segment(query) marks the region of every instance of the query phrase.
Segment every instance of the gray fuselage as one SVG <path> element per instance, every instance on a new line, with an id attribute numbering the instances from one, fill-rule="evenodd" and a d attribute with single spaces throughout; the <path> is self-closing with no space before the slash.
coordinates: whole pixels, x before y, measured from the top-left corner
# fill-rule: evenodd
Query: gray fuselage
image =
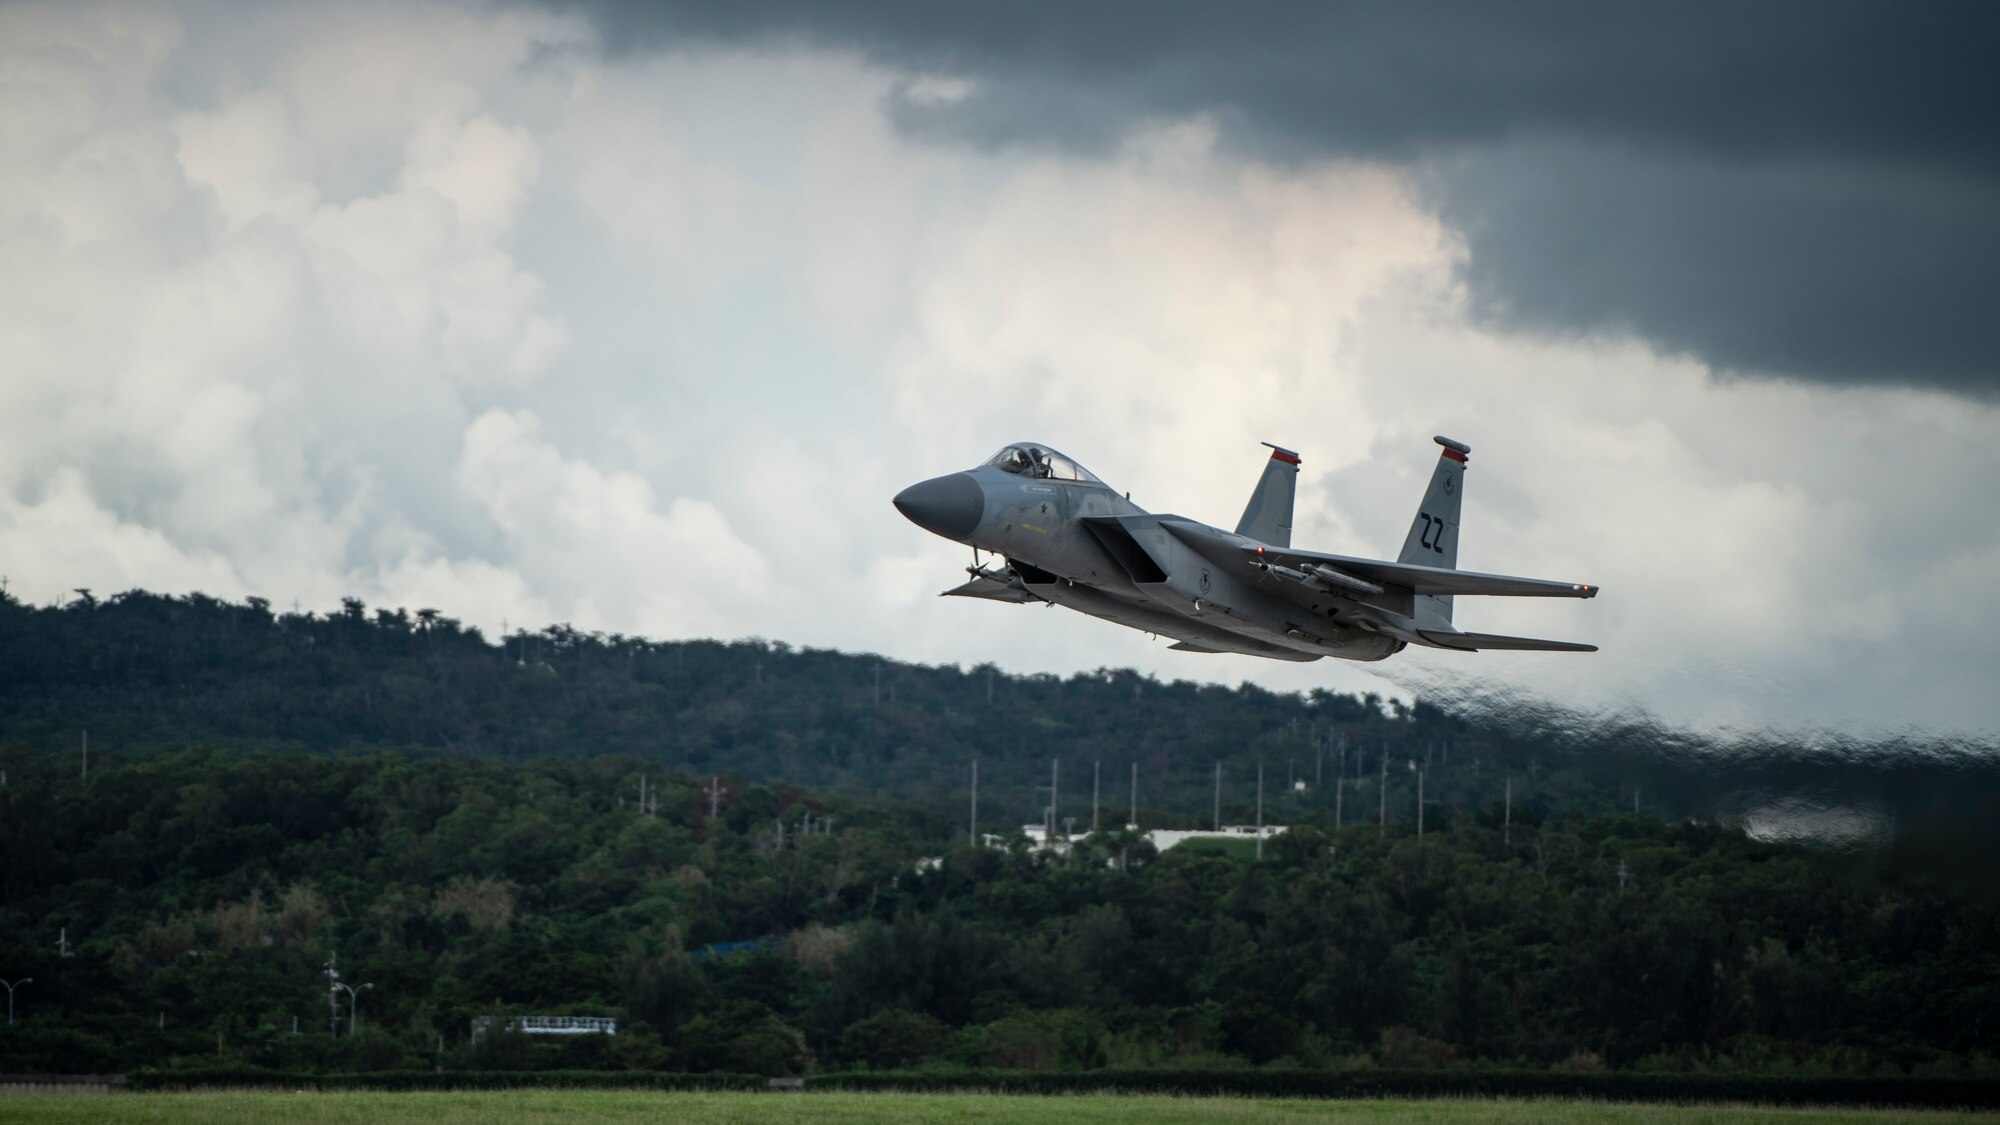
<path id="1" fill-rule="evenodd" d="M 1011 566 L 1000 580 L 1045 601 L 1146 632 L 1171 637 L 1196 650 L 1233 652 L 1304 662 L 1327 656 L 1366 661 L 1383 659 L 1405 647 L 1402 641 L 1346 622 L 1343 606 L 1359 608 L 1347 599 L 1329 594 L 1324 605 L 1305 606 L 1267 591 L 1261 573 L 1246 564 L 1223 565 L 1260 545 L 1256 540 L 1181 518 L 1150 514 L 1096 479 L 1044 477 L 991 464 L 915 484 L 895 498 L 898 509 L 931 532 L 1005 557 Z M 1187 539 L 1188 528 L 1200 529 L 1201 552 Z M 1163 519 L 1184 530 L 1179 535 L 1162 526 Z"/>

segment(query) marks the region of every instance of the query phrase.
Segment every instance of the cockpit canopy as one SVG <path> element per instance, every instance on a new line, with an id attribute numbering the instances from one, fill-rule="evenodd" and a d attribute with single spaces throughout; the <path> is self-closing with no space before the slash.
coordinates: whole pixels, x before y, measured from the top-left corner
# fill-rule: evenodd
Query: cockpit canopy
<path id="1" fill-rule="evenodd" d="M 1032 443 L 1017 443 L 1004 448 L 985 463 L 1007 472 L 1031 478 L 1098 483 L 1102 483 L 1098 478 L 1072 460 L 1050 448 Z"/>

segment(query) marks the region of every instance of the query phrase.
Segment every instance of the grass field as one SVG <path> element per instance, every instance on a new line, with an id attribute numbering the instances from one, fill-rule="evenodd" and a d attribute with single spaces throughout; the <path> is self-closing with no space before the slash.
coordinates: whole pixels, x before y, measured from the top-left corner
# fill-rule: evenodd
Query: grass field
<path id="1" fill-rule="evenodd" d="M 243 1123 L 276 1121 L 336 1125 L 392 1125 L 403 1121 L 433 1123 L 629 1121 L 772 1125 L 841 1123 L 916 1122 L 985 1125 L 1056 1121 L 1069 1125 L 1217 1123 L 1256 1125 L 1312 1121 L 1421 1123 L 1668 1122 L 1728 1125 L 1832 1123 L 1947 1122 L 1997 1121 L 2000 1115 L 1918 1110 L 1765 1108 L 1749 1106 L 1682 1106 L 1515 1100 L 1332 1101 L 1101 1095 L 1049 1097 L 976 1094 L 710 1093 L 539 1090 L 514 1092 L 294 1093 L 233 1091 L 0 1098 L 0 1123 Z"/>

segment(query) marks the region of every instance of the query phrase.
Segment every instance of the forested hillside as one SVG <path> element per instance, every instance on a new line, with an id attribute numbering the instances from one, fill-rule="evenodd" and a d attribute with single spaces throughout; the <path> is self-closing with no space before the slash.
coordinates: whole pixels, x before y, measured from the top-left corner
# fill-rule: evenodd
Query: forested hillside
<path id="1" fill-rule="evenodd" d="M 1650 729 L 1486 721 L 1325 692 L 1294 696 L 1106 672 L 1063 678 L 928 667 L 761 641 L 665 643 L 550 628 L 490 642 L 434 610 L 310 613 L 137 593 L 37 609 L 0 595 L 0 980 L 20 979 L 20 1021 L 0 1042 L 0 1070 L 86 1070 L 246 1062 L 289 1068 L 606 1066 L 789 1073 L 832 1066 L 1460 1066 L 1961 1072 L 1986 1068 L 2000 1009 L 2000 930 L 1972 823 L 1991 809 L 1992 769 L 1850 755 L 1846 764 L 1728 758 Z M 1871 836 L 1846 857 L 1755 842 L 1733 826 L 1718 792 L 1780 808 L 1861 809 L 1921 844 L 1889 863 Z M 1160 854 L 1119 827 L 1205 826 L 1217 812 L 1227 821 L 1264 819 L 1294 826 L 1262 858 L 1179 849 Z M 472 1043 L 471 1020 L 528 1013 L 616 1015 L 622 1033 L 553 1047 L 502 1034 Z M 1025 851 L 1015 829 L 1054 817 L 1108 826 L 1097 844 L 1063 860 Z M 361 1031 L 328 1008 L 327 959 L 358 987 Z M 1009 849 L 968 846 L 970 767 L 978 761 L 980 828 L 1016 839 Z"/>
<path id="2" fill-rule="evenodd" d="M 52 610 L 0 599 L 0 745 L 79 769 L 84 735 L 99 758 L 199 746 L 335 753 L 450 753 L 515 761 L 619 755 L 677 773 L 727 772 L 748 780 L 834 788 L 857 795 L 963 804 L 972 759 L 980 759 L 987 821 L 1038 819 L 1055 759 L 1068 771 L 1060 796 L 1065 814 L 1085 814 L 1092 762 L 1103 762 L 1106 806 L 1128 806 L 1131 764 L 1140 766 L 1140 802 L 1153 816 L 1191 824 L 1212 816 L 1215 763 L 1224 763 L 1224 817 L 1248 818 L 1255 798 L 1255 769 L 1264 764 L 1271 801 L 1297 776 L 1310 787 L 1275 815 L 1334 804 L 1332 780 L 1344 769 L 1376 804 L 1374 782 L 1392 765 L 1391 820 L 1414 816 L 1413 762 L 1431 767 L 1429 798 L 1477 809 L 1504 800 L 1503 765 L 1518 771 L 1519 798 L 1540 807 L 1630 808 L 1631 762 L 1579 761 L 1551 776 L 1552 752 L 1422 707 L 1410 711 L 1349 695 L 1318 691 L 1308 697 L 1153 679 L 1122 670 L 1063 678 L 911 665 L 873 656 L 793 649 L 779 642 L 659 642 L 552 627 L 491 642 L 435 611 L 370 610 L 351 600 L 335 614 L 277 613 L 258 599 L 244 605 L 136 592 Z M 1654 811 L 1680 812 L 1663 790 Z"/>
<path id="3" fill-rule="evenodd" d="M 1413 820 L 1421 767 L 1427 802 L 1483 813 L 1508 799 L 1535 813 L 1628 811 L 1733 822 L 1759 807 L 1839 810 L 1830 820 L 1876 846 L 1893 837 L 1932 871 L 1952 868 L 1971 887 L 2000 856 L 2000 832 L 1988 811 L 2000 800 L 2000 748 L 1961 742 L 1859 741 L 1840 733 L 1720 744 L 1645 722 L 1604 722 L 1517 701 L 1501 712 L 1400 705 L 1319 690 L 1306 696 L 1157 679 L 1118 669 L 1061 678 L 922 665 L 759 640 L 669 642 L 581 633 L 560 624 L 491 641 L 436 610 L 370 609 L 351 599 L 327 614 L 133 591 L 104 599 L 77 597 L 61 608 L 31 607 L 0 593 L 0 770 L 80 770 L 84 739 L 99 760 L 193 746 L 331 753 L 455 754 L 512 761 L 620 755 L 658 769 L 837 790 L 855 797 L 964 809 L 972 760 L 981 762 L 981 819 L 989 825 L 1038 821 L 1048 806 L 1052 764 L 1061 761 L 1060 814 L 1087 817 L 1092 768 L 1102 768 L 1104 806 L 1129 808 L 1131 766 L 1139 766 L 1138 802 L 1151 825 L 1208 823 L 1213 814 L 1217 763 L 1225 819 L 1251 818 L 1260 764 L 1272 820 L 1325 811 Z M 1190 674 L 1214 669 L 1191 657 Z"/>
<path id="4" fill-rule="evenodd" d="M 2000 1012 L 1996 911 L 1912 879 L 1862 880 L 1811 852 L 1754 843 L 1733 830 L 1626 815 L 1498 822 L 1436 810 L 1420 840 L 1409 825 L 1332 827 L 1323 813 L 1274 841 L 1263 859 L 1178 848 L 1162 854 L 1120 833 L 1061 860 L 1015 847 L 974 852 L 933 808 L 865 806 L 782 787 L 654 776 L 656 806 L 635 800 L 642 767 L 614 756 L 518 765 L 458 757 L 312 756 L 209 751 L 120 759 L 89 778 L 11 779 L 1 791 L 0 976 L 21 978 L 18 1024 L 0 1035 L 0 1071 L 99 1071 L 145 1064 L 260 1064 L 289 1069 L 586 1066 L 791 1073 L 847 1066 L 960 1065 L 1066 1069 L 1240 1065 L 1619 1068 L 1887 1073 L 1986 1072 Z M 499 1034 L 472 1042 L 474 1019 L 515 1014 L 616 1015 L 620 1034 L 551 1045 Z M 360 995 L 357 1035 L 345 995 L 331 1013 L 323 967 L 331 956 Z"/>

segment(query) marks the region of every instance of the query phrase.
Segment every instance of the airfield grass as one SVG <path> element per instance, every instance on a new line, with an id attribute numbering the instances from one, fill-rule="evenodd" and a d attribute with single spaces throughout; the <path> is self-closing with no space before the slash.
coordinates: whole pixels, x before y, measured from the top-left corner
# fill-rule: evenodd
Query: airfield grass
<path id="1" fill-rule="evenodd" d="M 164 1125 L 284 1121 L 313 1125 L 395 1125 L 400 1122 L 446 1123 L 671 1122 L 759 1125 L 900 1122 L 994 1125 L 1062 1120 L 1066 1125 L 1210 1125 L 1260 1125 L 1314 1121 L 1417 1123 L 1716 1123 L 1720 1125 L 1996 1121 L 1996 1114 L 1929 1110 L 1640 1104 L 1510 1099 L 1366 1100 L 1253 1099 L 1100 1094 L 1062 1096 L 821 1092 L 757 1093 L 527 1090 L 498 1092 L 342 1092 L 204 1091 L 0 1098 L 0 1124 L 29 1121 L 59 1125 L 140 1122 Z"/>

